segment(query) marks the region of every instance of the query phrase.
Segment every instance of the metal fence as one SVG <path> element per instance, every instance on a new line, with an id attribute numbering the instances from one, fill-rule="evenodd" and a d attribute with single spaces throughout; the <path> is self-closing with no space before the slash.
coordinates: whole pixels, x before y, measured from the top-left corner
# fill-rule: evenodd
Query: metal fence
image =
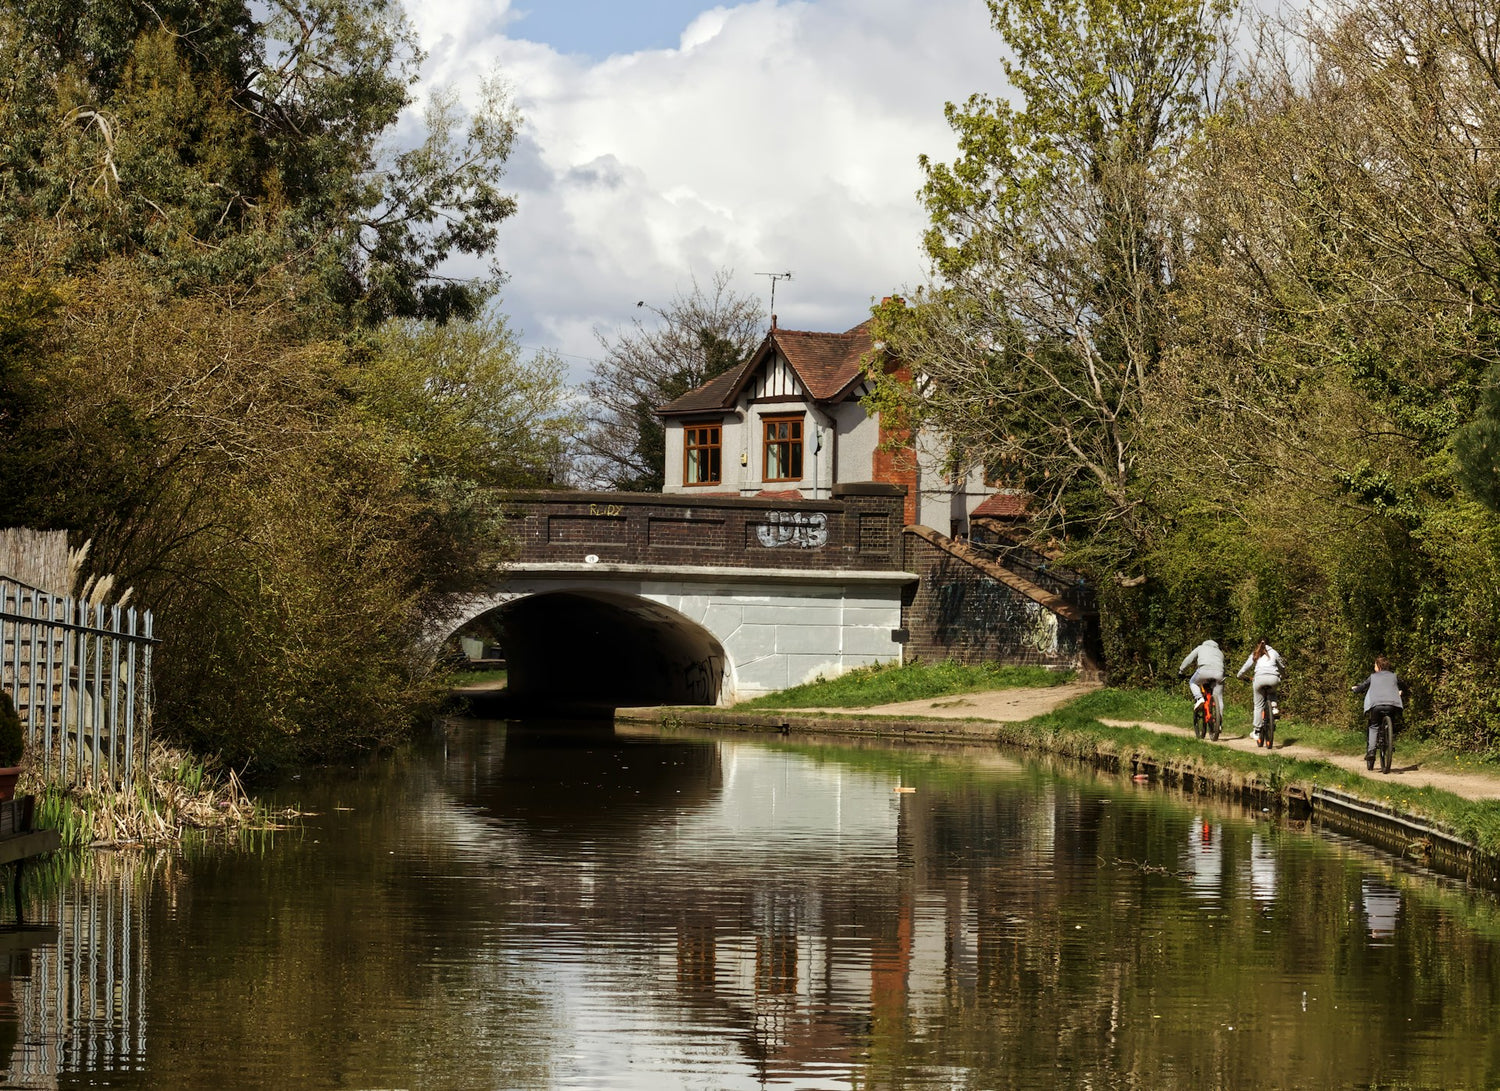
<path id="1" fill-rule="evenodd" d="M 9 691 L 23 721 L 28 753 L 45 778 L 80 784 L 124 784 L 144 770 L 151 725 L 151 659 L 154 640 L 152 612 L 79 600 L 0 578 L 0 686 Z"/>

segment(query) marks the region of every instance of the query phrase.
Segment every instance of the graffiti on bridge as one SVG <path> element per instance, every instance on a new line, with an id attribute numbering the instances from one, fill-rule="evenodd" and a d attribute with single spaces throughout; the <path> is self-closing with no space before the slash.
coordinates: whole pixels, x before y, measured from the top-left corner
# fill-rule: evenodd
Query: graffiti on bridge
<path id="1" fill-rule="evenodd" d="M 685 666 L 683 673 L 684 689 L 691 699 L 704 703 L 716 703 L 719 695 L 719 687 L 723 674 L 723 658 L 716 654 L 712 654 Z"/>
<path id="2" fill-rule="evenodd" d="M 821 549 L 828 541 L 828 522 L 826 513 L 817 512 L 811 513 L 774 511 L 767 514 L 767 521 L 756 526 L 757 538 L 761 545 L 770 548 L 789 546 L 807 549 Z"/>

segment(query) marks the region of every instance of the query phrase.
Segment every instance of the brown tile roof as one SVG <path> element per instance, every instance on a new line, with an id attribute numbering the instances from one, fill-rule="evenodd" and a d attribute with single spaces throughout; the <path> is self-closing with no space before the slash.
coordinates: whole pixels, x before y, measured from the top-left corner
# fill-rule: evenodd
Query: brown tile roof
<path id="1" fill-rule="evenodd" d="M 814 399 L 820 401 L 831 401 L 843 394 L 863 374 L 863 358 L 873 347 L 872 320 L 867 320 L 852 329 L 840 334 L 785 330 L 772 331 L 771 336 Z"/>
<path id="2" fill-rule="evenodd" d="M 758 352 L 737 368 L 733 368 L 686 393 L 664 406 L 658 407 L 655 411 L 659 416 L 679 415 L 728 409 L 733 403 L 734 397 L 740 387 L 742 378 L 746 376 L 759 357 Z"/>
<path id="3" fill-rule="evenodd" d="M 771 490 L 769 489 L 762 489 L 755 494 L 757 498 L 780 499 L 802 499 L 803 495 L 800 489 Z"/>
<path id="4" fill-rule="evenodd" d="M 741 366 L 713 379 L 656 410 L 661 417 L 728 409 L 732 406 L 740 391 L 766 359 L 773 347 L 786 358 L 814 401 L 828 402 L 840 399 L 863 375 L 863 358 L 873 347 L 872 320 L 866 321 L 843 333 L 834 333 L 773 329 L 752 356 Z"/>
<path id="5" fill-rule="evenodd" d="M 1026 515 L 1030 505 L 1030 494 L 1023 492 L 999 492 L 987 498 L 972 511 L 971 516 L 1019 517 Z"/>

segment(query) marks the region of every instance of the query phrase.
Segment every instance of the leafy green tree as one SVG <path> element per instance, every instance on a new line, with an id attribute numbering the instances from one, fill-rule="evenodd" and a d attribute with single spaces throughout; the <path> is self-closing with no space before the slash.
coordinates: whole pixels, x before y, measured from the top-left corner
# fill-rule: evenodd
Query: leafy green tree
<path id="1" fill-rule="evenodd" d="M 487 254 L 514 202 L 497 185 L 519 121 L 499 82 L 469 115 L 442 92 L 428 102 L 425 132 L 403 151 L 386 147 L 408 105 L 420 55 L 398 4 L 388 0 L 165 0 L 91 4 L 0 0 L 0 286 L 0 493 L 7 522 L 68 530 L 95 543 L 89 564 L 115 576 L 160 617 L 158 730 L 205 750 L 264 764 L 331 757 L 398 738 L 434 683 L 417 649 L 434 596 L 481 578 L 505 544 L 494 490 L 552 480 L 560 460 L 560 378 L 555 359 L 524 360 L 503 321 L 483 309 L 497 278 L 450 279 L 445 263 L 456 254 Z"/>
<path id="2" fill-rule="evenodd" d="M 1295 36 L 1266 38 L 1250 74 L 1207 127 L 1180 180 L 1188 244 L 1174 272 L 1172 338 L 1143 401 L 1141 481 L 1158 496 L 1170 498 L 1150 568 L 1161 572 L 1179 556 L 1202 555 L 1204 538 L 1227 526 L 1243 541 L 1242 559 L 1218 575 L 1231 594 L 1226 631 L 1282 633 L 1300 685 L 1297 705 L 1329 715 L 1351 715 L 1340 687 L 1379 651 L 1389 653 L 1417 690 L 1416 724 L 1468 746 L 1500 732 L 1492 683 L 1500 647 L 1494 623 L 1494 517 L 1459 491 L 1463 482 L 1481 499 L 1493 486 L 1484 446 L 1489 425 L 1482 379 L 1496 364 L 1495 155 L 1475 141 L 1500 120 L 1493 6 L 1440 0 L 1352 0 L 1322 5 Z M 1158 617 L 1184 606 L 1167 595 Z"/>
<path id="3" fill-rule="evenodd" d="M 1061 0 L 988 0 L 993 23 L 1010 52 L 1002 67 L 1023 105 L 980 94 L 945 110 L 961 154 L 952 165 L 921 159 L 927 177 L 921 195 L 932 222 L 924 240 L 937 280 L 906 304 L 888 304 L 877 311 L 881 338 L 911 367 L 912 382 L 895 372 L 883 377 L 873 403 L 886 412 L 938 429 L 971 459 L 996 468 L 1037 493 L 1041 513 L 1083 531 L 1119 526 L 1127 543 L 1149 534 L 1136 490 L 1136 425 L 1143 391 L 1164 348 L 1166 295 L 1180 247 L 1175 200 L 1180 163 L 1201 130 L 1225 49 L 1231 0 Z"/>
<path id="4" fill-rule="evenodd" d="M 756 299 L 732 292 L 730 271 L 720 269 L 707 289 L 695 282 L 688 295 L 677 295 L 664 309 L 650 308 L 659 323 L 653 326 L 638 317 L 629 330 L 613 338 L 598 336 L 606 354 L 584 384 L 586 427 L 578 443 L 582 456 L 580 474 L 586 484 L 633 491 L 661 491 L 664 476 L 665 432 L 654 410 L 745 361 L 764 336 L 764 313 Z"/>
<path id="5" fill-rule="evenodd" d="M 492 83 L 474 114 L 463 120 L 451 95 L 437 94 L 428 105 L 425 138 L 415 147 L 387 156 L 381 147 L 407 105 L 421 56 L 399 5 L 391 0 L 278 0 L 256 16 L 245 2 L 60 4 L 44 0 L 9 0 L 0 6 L 0 114 L 9 138 L 0 153 L 0 233 L 10 244 L 41 245 L 70 272 L 111 255 L 131 256 L 148 272 L 186 290 L 235 285 L 243 291 L 260 276 L 297 274 L 308 318 L 376 324 L 385 316 L 474 317 L 493 284 L 444 276 L 443 263 L 454 254 L 491 252 L 499 223 L 514 211 L 514 201 L 496 186 L 519 123 L 500 83 Z"/>

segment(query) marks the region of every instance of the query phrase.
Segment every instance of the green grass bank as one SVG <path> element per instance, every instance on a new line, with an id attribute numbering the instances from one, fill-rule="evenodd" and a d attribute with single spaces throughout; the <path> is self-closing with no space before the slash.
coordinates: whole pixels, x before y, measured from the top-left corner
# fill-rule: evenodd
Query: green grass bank
<path id="1" fill-rule="evenodd" d="M 1017 723 L 915 716 L 891 717 L 860 712 L 872 706 L 1019 685 L 1052 685 L 1067 679 L 1044 671 L 1007 677 L 1005 682 L 984 682 L 985 671 L 937 665 L 871 668 L 723 709 L 675 708 L 632 713 L 632 720 L 712 728 L 999 744 L 1027 751 L 1057 755 L 1128 775 L 1142 773 L 1192 791 L 1214 793 L 1291 811 L 1308 808 L 1317 790 L 1329 790 L 1369 804 L 1369 809 L 1442 832 L 1473 849 L 1470 865 L 1487 874 L 1500 874 L 1500 800 L 1474 800 L 1440 789 L 1360 776 L 1324 760 L 1299 759 L 1278 752 L 1244 751 L 1142 727 L 1113 726 L 1106 719 L 1191 726 L 1191 707 L 1181 691 L 1100 688 L 1067 702 L 1051 712 Z M 1278 741 L 1298 741 L 1333 754 L 1362 755 L 1365 743 L 1359 730 L 1287 719 L 1278 727 Z M 1448 752 L 1407 732 L 1398 741 L 1398 762 L 1419 762 L 1425 767 L 1500 776 L 1500 764 Z M 1370 837 L 1411 856 L 1428 859 L 1449 850 L 1419 833 L 1397 831 L 1389 838 Z M 1232 731 L 1241 716 L 1248 727 L 1249 708 L 1230 703 L 1225 718 Z M 849 709 L 798 715 L 798 709 Z M 947 678 L 954 688 L 941 688 Z"/>

